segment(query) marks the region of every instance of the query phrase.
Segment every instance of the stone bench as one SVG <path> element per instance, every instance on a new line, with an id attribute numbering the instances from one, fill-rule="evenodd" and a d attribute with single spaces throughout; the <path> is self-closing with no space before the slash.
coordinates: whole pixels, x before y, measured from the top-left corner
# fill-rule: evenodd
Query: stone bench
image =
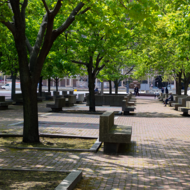
<path id="1" fill-rule="evenodd" d="M 11 101 L 7 101 L 5 100 L 5 96 L 0 96 L 0 110 L 4 110 L 8 109 L 8 105 L 12 105 L 13 102 Z"/>
<path id="2" fill-rule="evenodd" d="M 53 100 L 54 98 L 55 97 L 51 96 L 51 92 L 42 92 L 42 96 L 46 97 L 45 98 L 45 100 Z"/>
<path id="3" fill-rule="evenodd" d="M 21 93 L 16 93 L 18 94 L 14 94 L 13 99 L 13 100 L 15 103 L 16 104 L 21 105 L 19 104 L 23 104 L 23 97 Z"/>
<path id="4" fill-rule="evenodd" d="M 178 101 L 178 97 L 177 96 L 173 96 L 173 101 L 168 101 L 168 104 L 171 108 L 172 104 L 171 106 L 172 103 L 177 103 Z"/>
<path id="5" fill-rule="evenodd" d="M 133 106 L 128 105 L 128 102 L 125 100 L 123 100 L 122 103 L 122 110 L 124 113 L 124 115 L 128 115 L 130 111 L 134 111 L 135 109 L 135 107 Z"/>
<path id="6" fill-rule="evenodd" d="M 57 112 L 59 111 L 62 111 L 62 107 L 65 107 L 65 98 L 56 98 L 55 100 L 55 104 L 46 104 L 47 109 L 48 108 L 49 108 L 53 109 L 51 110 Z"/>
<path id="7" fill-rule="evenodd" d="M 188 115 L 188 111 L 190 110 L 190 100 L 188 101 L 186 101 L 186 107 L 178 107 L 178 111 L 183 112 L 183 115 L 186 116 Z"/>
<path id="8" fill-rule="evenodd" d="M 118 107 L 122 106 L 122 100 L 124 99 L 125 95 L 95 95 L 95 106 L 102 106 L 106 105 L 111 106 L 120 106 Z M 87 95 L 86 98 L 87 104 L 86 104 L 88 107 L 89 103 L 89 95 Z"/>
<path id="9" fill-rule="evenodd" d="M 74 105 L 76 102 L 76 95 L 67 95 L 66 102 L 66 106 L 69 107 L 74 106 Z"/>
<path id="10" fill-rule="evenodd" d="M 190 97 L 185 96 L 187 97 L 178 97 L 178 103 L 171 103 L 171 106 L 174 107 L 175 110 L 178 110 L 178 107 L 185 107 L 186 103 L 186 101 L 190 100 L 189 98 L 190 98 Z"/>
<path id="11" fill-rule="evenodd" d="M 131 142 L 132 128 L 131 126 L 115 125 L 114 124 L 114 112 L 104 112 L 100 117 L 100 123 L 99 136 L 99 140 L 102 142 L 104 142 L 104 153 L 118 153 L 121 146 L 128 144 Z"/>
<path id="12" fill-rule="evenodd" d="M 76 103 L 82 103 L 84 100 L 84 94 L 78 94 L 78 98 L 76 99 Z"/>

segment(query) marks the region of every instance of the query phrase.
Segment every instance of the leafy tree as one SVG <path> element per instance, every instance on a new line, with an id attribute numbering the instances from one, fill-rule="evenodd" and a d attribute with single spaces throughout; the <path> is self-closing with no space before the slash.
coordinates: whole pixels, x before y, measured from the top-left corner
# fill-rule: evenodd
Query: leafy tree
<path id="1" fill-rule="evenodd" d="M 90 9 L 86 6 L 85 8 L 85 2 L 81 2 L 77 1 L 71 3 L 70 1 L 64 1 L 64 3 L 60 0 L 55 1 L 53 0 L 49 0 L 46 2 L 45 0 L 39 1 L 35 0 L 35 1 L 28 2 L 28 0 L 10 0 L 9 4 L 7 2 L 0 5 L 2 11 L 5 7 L 9 14 L 13 14 L 13 19 L 3 11 L 0 21 L 9 29 L 13 36 L 18 54 L 19 60 L 19 65 L 21 84 L 21 89 L 22 89 L 24 105 L 23 104 L 24 114 L 24 121 L 23 138 L 23 142 L 39 142 L 38 120 L 37 97 L 36 88 L 37 90 L 37 84 L 40 77 L 42 68 L 45 60 L 54 42 L 58 37 L 61 34 L 73 23 L 78 15 L 83 14 Z M 36 39 L 30 34 L 31 38 L 27 37 L 29 33 L 34 31 L 27 31 L 28 26 L 33 27 L 36 32 L 36 26 L 40 26 L 40 28 Z M 8 4 L 12 8 L 9 10 Z M 31 21 L 33 18 L 33 22 Z M 31 45 L 33 42 L 33 46 Z"/>
<path id="2" fill-rule="evenodd" d="M 18 55 L 15 47 L 14 40 L 8 31 L 5 27 L 2 27 L 2 31 L 0 32 L 4 33 L 4 37 L 6 32 L 7 36 L 6 34 L 6 40 L 5 42 L 2 38 L 2 42 L 0 46 L 1 58 L 0 65 L 0 69 L 4 74 L 5 75 L 11 75 L 12 81 L 11 98 L 12 100 L 15 93 L 15 87 L 16 77 L 18 73 L 19 69 L 18 62 Z"/>

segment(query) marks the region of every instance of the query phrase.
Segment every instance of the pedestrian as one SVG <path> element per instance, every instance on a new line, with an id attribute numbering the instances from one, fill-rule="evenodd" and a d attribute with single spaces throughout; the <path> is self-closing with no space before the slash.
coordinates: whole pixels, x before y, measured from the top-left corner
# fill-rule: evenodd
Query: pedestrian
<path id="1" fill-rule="evenodd" d="M 164 93 L 164 88 L 163 86 L 161 90 L 162 94 Z"/>
<path id="2" fill-rule="evenodd" d="M 166 86 L 165 92 L 168 96 L 168 88 Z"/>
<path id="3" fill-rule="evenodd" d="M 168 98 L 166 99 L 164 103 L 166 107 L 167 102 L 169 101 L 173 101 L 173 97 L 172 93 L 170 93 Z"/>
<path id="4" fill-rule="evenodd" d="M 136 89 L 136 93 L 138 97 L 139 95 L 139 89 L 137 85 Z"/>

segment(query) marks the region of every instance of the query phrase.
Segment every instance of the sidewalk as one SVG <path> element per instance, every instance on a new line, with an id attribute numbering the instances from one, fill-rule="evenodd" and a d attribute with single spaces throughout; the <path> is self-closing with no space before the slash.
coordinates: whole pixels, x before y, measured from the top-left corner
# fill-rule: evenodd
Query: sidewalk
<path id="1" fill-rule="evenodd" d="M 115 116 L 115 124 L 127 125 L 132 126 L 132 141 L 130 151 L 123 155 L 104 155 L 101 148 L 98 153 L 78 153 L 45 151 L 23 150 L 13 150 L 6 148 L 0 148 L 0 168 L 10 168 L 41 169 L 58 170 L 79 169 L 83 171 L 84 179 L 81 181 L 82 189 L 98 189 L 102 190 L 121 189 L 133 189 L 131 190 L 148 189 L 152 190 L 159 189 L 185 189 L 190 190 L 190 117 L 184 117 L 178 112 L 169 107 L 165 107 L 159 100 L 149 99 L 137 98 L 137 104 L 135 114 L 127 116 Z M 95 115 L 54 113 L 43 116 L 46 113 L 51 113 L 43 104 L 39 104 L 39 120 L 44 123 L 57 122 L 63 122 L 67 124 L 58 127 L 52 126 L 44 126 L 43 130 L 47 130 L 67 134 L 74 133 L 80 135 L 87 134 L 98 135 L 99 116 Z M 0 112 L 0 130 L 6 130 L 8 124 L 15 123 L 22 120 L 22 112 L 18 111 L 21 107 L 12 106 L 10 110 Z M 121 111 L 121 108 L 107 107 L 97 107 L 97 110 L 104 110 L 113 111 L 111 110 Z M 11 127 L 16 132 L 22 133 L 22 125 Z M 88 109 L 83 104 L 74 109 Z"/>

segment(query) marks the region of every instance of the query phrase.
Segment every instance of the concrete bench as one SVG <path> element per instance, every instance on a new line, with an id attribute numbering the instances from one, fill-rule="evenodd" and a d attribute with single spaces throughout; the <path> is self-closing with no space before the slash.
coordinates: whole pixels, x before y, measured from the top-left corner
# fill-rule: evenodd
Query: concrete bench
<path id="1" fill-rule="evenodd" d="M 63 90 L 62 92 L 62 96 L 65 96 L 63 97 L 67 96 L 67 91 Z"/>
<path id="2" fill-rule="evenodd" d="M 183 112 L 183 115 L 186 116 L 188 115 L 188 111 L 190 110 L 190 100 L 188 101 L 186 101 L 186 107 L 178 107 L 178 111 Z"/>
<path id="3" fill-rule="evenodd" d="M 67 95 L 66 102 L 66 106 L 69 107 L 74 106 L 74 105 L 76 102 L 76 95 Z"/>
<path id="4" fill-rule="evenodd" d="M 45 100 L 53 100 L 54 98 L 55 97 L 51 96 L 51 92 L 42 92 L 42 96 L 45 97 Z"/>
<path id="5" fill-rule="evenodd" d="M 187 97 L 178 97 L 178 103 L 171 103 L 171 106 L 174 107 L 175 110 L 178 110 L 178 107 L 185 107 L 186 101 L 190 100 L 189 98 L 190 98 L 190 97 L 189 97 L 185 96 Z"/>
<path id="6" fill-rule="evenodd" d="M 0 96 L 0 110 L 4 110 L 8 109 L 8 105 L 12 105 L 13 102 L 11 101 L 7 101 L 5 100 L 5 96 Z"/>
<path id="7" fill-rule="evenodd" d="M 60 111 L 62 111 L 62 107 L 65 107 L 65 98 L 56 98 L 55 100 L 55 104 L 46 104 L 47 109 L 48 108 L 51 108 L 52 110 L 53 111 L 57 111 L 55 112 Z"/>
<path id="8" fill-rule="evenodd" d="M 16 93 L 18 94 L 14 94 L 13 99 L 13 100 L 15 103 L 16 104 L 21 105 L 19 104 L 23 104 L 23 97 L 21 93 Z"/>
<path id="9" fill-rule="evenodd" d="M 53 95 L 54 99 L 59 98 L 63 98 L 63 96 L 62 94 L 61 96 L 59 91 L 53 91 Z"/>
<path id="10" fill-rule="evenodd" d="M 119 148 L 123 145 L 129 144 L 131 142 L 132 128 L 131 126 L 115 125 L 114 124 L 114 112 L 104 112 L 100 117 L 100 123 L 99 136 L 99 140 L 103 142 L 104 142 L 104 153 L 117 153 L 119 152 Z"/>
<path id="11" fill-rule="evenodd" d="M 130 106 L 134 106 L 135 104 L 135 102 L 131 100 L 132 99 L 128 96 L 125 96 L 124 99 L 124 101 L 125 99 L 129 107 Z"/>
<path id="12" fill-rule="evenodd" d="M 125 100 L 123 100 L 122 103 L 122 110 L 124 113 L 124 115 L 128 115 L 130 111 L 134 111 L 135 107 L 133 106 L 129 106 L 127 101 Z"/>
<path id="13" fill-rule="evenodd" d="M 159 101 L 163 101 L 164 95 L 162 92 L 158 98 Z"/>
<path id="14" fill-rule="evenodd" d="M 76 99 L 76 103 L 82 103 L 84 100 L 84 94 L 78 94 L 78 98 Z"/>
<path id="15" fill-rule="evenodd" d="M 177 103 L 178 101 L 178 96 L 173 96 L 173 101 L 168 101 L 168 105 L 171 107 L 172 102 L 173 103 Z"/>
<path id="16" fill-rule="evenodd" d="M 125 95 L 95 95 L 95 106 L 101 106 L 105 105 L 112 106 L 122 106 L 122 100 L 124 99 Z M 86 104 L 88 107 L 89 103 L 89 95 L 87 95 L 86 98 L 87 104 Z"/>

